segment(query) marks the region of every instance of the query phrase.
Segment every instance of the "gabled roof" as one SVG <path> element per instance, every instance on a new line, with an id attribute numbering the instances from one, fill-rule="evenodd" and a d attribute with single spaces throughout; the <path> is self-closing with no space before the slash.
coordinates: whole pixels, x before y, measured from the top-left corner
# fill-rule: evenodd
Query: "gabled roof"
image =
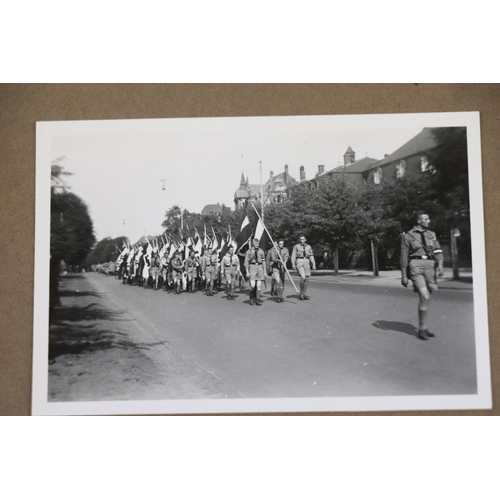
<path id="1" fill-rule="evenodd" d="M 437 140 L 433 136 L 431 128 L 424 128 L 422 131 L 398 149 L 383 159 L 367 167 L 366 171 L 373 168 L 381 167 L 390 163 L 398 161 L 427 151 L 436 147 L 438 144 Z"/>
<path id="2" fill-rule="evenodd" d="M 330 171 L 326 172 L 326 175 L 332 173 L 361 173 L 370 168 L 372 164 L 378 161 L 378 160 L 367 157 L 364 158 L 350 164 L 346 165 L 347 166 L 342 165 Z"/>
<path id="3" fill-rule="evenodd" d="M 274 176 L 266 181 L 263 187 L 264 191 L 273 190 L 276 184 L 281 184 L 287 187 L 293 186 L 298 182 L 289 174 L 285 174 L 285 172 L 281 172 L 280 174 Z"/>
<path id="4" fill-rule="evenodd" d="M 207 204 L 202 210 L 202 215 L 213 213 L 222 213 L 223 211 L 223 207 L 219 204 Z"/>

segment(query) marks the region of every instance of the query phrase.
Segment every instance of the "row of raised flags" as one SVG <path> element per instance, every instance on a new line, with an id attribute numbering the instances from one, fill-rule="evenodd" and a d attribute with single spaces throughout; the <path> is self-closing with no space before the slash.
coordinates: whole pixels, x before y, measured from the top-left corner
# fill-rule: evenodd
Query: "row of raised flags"
<path id="1" fill-rule="evenodd" d="M 206 226 L 203 239 L 195 228 L 193 237 L 189 236 L 183 239 L 178 237 L 174 237 L 167 234 L 157 237 L 151 240 L 146 237 L 147 245 L 136 244 L 131 246 L 124 242 L 123 247 L 118 258 L 121 260 L 126 257 L 129 264 L 133 258 L 138 259 L 144 252 L 150 259 L 153 252 L 157 253 L 161 257 L 166 256 L 170 260 L 175 252 L 179 251 L 185 260 L 188 256 L 190 251 L 193 250 L 200 256 L 203 252 L 204 248 L 210 248 L 217 253 L 220 261 L 232 246 L 234 249 L 235 253 L 246 251 L 252 237 L 258 238 L 262 249 L 267 250 L 269 246 L 270 240 L 269 236 L 260 218 L 254 232 L 247 215 L 243 221 L 238 235 L 235 240 L 232 236 L 230 226 L 226 236 L 222 236 L 218 239 L 212 227 L 212 239 L 207 235 Z"/>

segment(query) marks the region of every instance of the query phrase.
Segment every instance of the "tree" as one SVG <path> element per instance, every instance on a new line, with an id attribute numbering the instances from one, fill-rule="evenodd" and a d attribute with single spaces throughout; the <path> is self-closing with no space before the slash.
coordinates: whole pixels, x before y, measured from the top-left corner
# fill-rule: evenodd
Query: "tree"
<path id="1" fill-rule="evenodd" d="M 121 236 L 113 239 L 109 237 L 99 241 L 89 254 L 85 262 L 86 265 L 99 264 L 116 260 L 123 247 L 123 243 L 128 243 L 128 238 Z"/>
<path id="2" fill-rule="evenodd" d="M 77 265 L 82 264 L 95 243 L 93 224 L 86 204 L 76 195 L 68 190 L 63 177 L 71 175 L 57 162 L 52 165 L 51 172 L 51 227 L 50 250 L 51 254 L 50 267 L 50 308 L 60 304 L 58 284 L 59 278 L 59 269 L 62 260 L 71 265 Z"/>

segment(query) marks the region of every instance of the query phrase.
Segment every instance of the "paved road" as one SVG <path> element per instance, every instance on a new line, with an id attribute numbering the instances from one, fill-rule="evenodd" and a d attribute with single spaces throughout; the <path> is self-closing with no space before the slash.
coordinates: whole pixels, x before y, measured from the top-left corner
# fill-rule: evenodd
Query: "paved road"
<path id="1" fill-rule="evenodd" d="M 263 306 L 249 306 L 248 292 L 241 292 L 236 301 L 227 301 L 222 292 L 210 298 L 200 293 L 179 295 L 124 285 L 112 277 L 90 273 L 85 276 L 90 284 L 112 301 L 118 309 L 126 311 L 154 334 L 159 341 L 166 341 L 171 347 L 231 389 L 231 394 L 243 397 L 369 396 L 392 395 L 468 394 L 476 392 L 476 373 L 474 340 L 472 291 L 468 290 L 442 290 L 434 295 L 428 320 L 437 337 L 426 342 L 416 339 L 417 297 L 411 290 L 386 286 L 381 282 L 376 286 L 323 277 L 313 277 L 309 289 L 311 300 L 301 302 L 288 282 L 285 291 L 286 303 L 279 304 L 266 292 Z"/>

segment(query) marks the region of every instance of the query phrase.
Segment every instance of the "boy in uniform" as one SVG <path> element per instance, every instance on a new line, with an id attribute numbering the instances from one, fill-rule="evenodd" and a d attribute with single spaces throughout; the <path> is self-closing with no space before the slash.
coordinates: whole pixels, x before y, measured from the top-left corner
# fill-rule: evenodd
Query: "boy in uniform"
<path id="1" fill-rule="evenodd" d="M 431 293 L 437 289 L 437 276 L 441 277 L 443 273 L 443 253 L 434 232 L 428 230 L 430 219 L 428 215 L 422 212 L 417 212 L 416 220 L 417 224 L 409 231 L 401 236 L 401 271 L 402 275 L 401 282 L 404 287 L 408 287 L 408 276 L 412 282 L 414 291 L 419 294 L 419 303 L 418 310 L 419 324 L 417 337 L 422 340 L 436 336 L 428 331 L 426 320 Z"/>

